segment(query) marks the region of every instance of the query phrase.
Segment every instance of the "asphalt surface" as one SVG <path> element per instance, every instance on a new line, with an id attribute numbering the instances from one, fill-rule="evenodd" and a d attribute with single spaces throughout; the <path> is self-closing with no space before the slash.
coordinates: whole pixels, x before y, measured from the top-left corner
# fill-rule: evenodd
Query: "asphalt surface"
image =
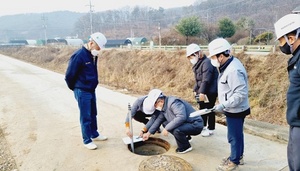
<path id="1" fill-rule="evenodd" d="M 95 143 L 100 147 L 96 150 L 87 150 L 83 145 L 80 130 L 78 108 L 72 92 L 67 87 L 64 81 L 64 75 L 50 71 L 4 56 L 0 54 L 0 81 L 1 85 L 0 94 L 0 125 L 3 130 L 8 144 L 20 171 L 46 171 L 50 170 L 61 171 L 71 170 L 104 171 L 114 170 L 131 171 L 138 170 L 140 163 L 152 156 L 144 156 L 131 153 L 121 139 L 126 136 L 124 124 L 128 103 L 133 103 L 136 97 L 120 93 L 100 86 L 97 88 L 98 126 L 101 134 L 108 136 L 109 140 Z M 240 166 L 240 170 L 249 171 L 272 171 L 287 170 L 286 147 L 288 143 L 271 140 L 267 137 L 276 137 L 283 140 L 287 138 L 287 128 L 257 122 L 251 123 L 247 119 L 245 129 L 250 133 L 245 133 L 245 165 Z M 222 158 L 229 155 L 229 145 L 226 138 L 226 127 L 217 123 L 215 134 L 209 137 L 194 136 L 191 144 L 194 150 L 185 154 L 175 154 L 176 144 L 174 138 L 171 134 L 167 137 L 157 134 L 153 137 L 162 138 L 170 143 L 171 147 L 164 155 L 177 156 L 190 163 L 194 171 L 208 171 L 215 170 Z M 133 131 L 137 134 L 142 127 L 140 123 L 133 121 Z"/>

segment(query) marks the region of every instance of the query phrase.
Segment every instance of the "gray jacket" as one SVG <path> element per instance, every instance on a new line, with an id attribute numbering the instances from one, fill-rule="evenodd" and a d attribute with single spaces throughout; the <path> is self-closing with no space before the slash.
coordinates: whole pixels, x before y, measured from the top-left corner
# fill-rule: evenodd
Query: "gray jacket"
<path id="1" fill-rule="evenodd" d="M 243 65 L 237 58 L 233 57 L 231 58 L 233 58 L 230 63 L 226 67 L 219 75 L 218 82 L 218 98 L 219 102 L 225 106 L 224 112 L 234 113 L 240 113 L 245 111 L 250 108 L 249 104 L 248 95 L 248 78 L 247 73 Z"/>
<path id="2" fill-rule="evenodd" d="M 137 99 L 133 104 L 131 107 L 131 117 L 133 118 L 137 112 L 138 111 L 142 111 L 143 113 L 143 103 L 144 99 L 148 96 L 142 96 L 138 98 Z M 129 123 L 129 117 L 128 114 L 125 120 L 125 124 L 128 123 Z"/>
<path id="3" fill-rule="evenodd" d="M 201 116 L 193 117 L 189 117 L 190 113 L 194 112 L 195 110 L 189 103 L 183 100 L 173 96 L 169 96 L 165 98 L 165 100 L 164 105 L 161 112 L 159 114 L 153 115 L 148 123 L 147 122 L 146 128 L 149 128 L 148 132 L 149 131 L 153 135 L 162 123 L 164 125 L 166 130 L 170 131 L 180 126 L 185 123 L 192 123 L 196 121 L 200 121 L 203 122 Z"/>

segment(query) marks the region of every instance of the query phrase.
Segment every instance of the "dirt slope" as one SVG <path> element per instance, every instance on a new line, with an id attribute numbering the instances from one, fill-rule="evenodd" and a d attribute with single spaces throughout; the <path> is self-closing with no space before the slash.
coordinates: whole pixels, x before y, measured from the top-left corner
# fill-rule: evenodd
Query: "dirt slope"
<path id="1" fill-rule="evenodd" d="M 112 49 L 107 49 L 102 52 L 99 62 L 99 74 L 100 84 L 121 90 L 125 90 L 132 94 L 145 94 L 152 88 L 160 88 L 168 95 L 173 95 L 181 97 L 196 105 L 192 93 L 192 88 L 194 84 L 194 79 L 190 62 L 185 59 L 185 50 L 169 51 L 159 51 Z M 280 53 L 277 53 L 265 56 L 257 56 L 242 54 L 233 54 L 243 62 L 248 72 L 249 77 L 250 91 L 249 95 L 252 114 L 248 118 L 252 119 L 280 125 L 286 125 L 285 115 L 286 105 L 286 92 L 288 85 L 286 66 L 289 56 L 285 56 Z M 64 73 L 70 56 L 76 49 L 74 48 L 56 48 L 52 47 L 42 48 L 23 47 L 19 48 L 0 49 L 0 53 L 8 55 L 60 73 Z"/>

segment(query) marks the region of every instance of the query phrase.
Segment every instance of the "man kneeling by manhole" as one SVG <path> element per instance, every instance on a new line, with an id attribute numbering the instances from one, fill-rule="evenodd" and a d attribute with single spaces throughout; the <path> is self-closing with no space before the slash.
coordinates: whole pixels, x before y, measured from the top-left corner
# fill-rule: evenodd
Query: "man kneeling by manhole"
<path id="1" fill-rule="evenodd" d="M 152 133 L 153 135 L 162 123 L 164 127 L 162 134 L 165 136 L 167 136 L 169 132 L 174 135 L 178 147 L 176 150 L 177 153 L 183 154 L 188 152 L 192 150 L 192 148 L 189 142 L 191 135 L 199 135 L 203 128 L 203 121 L 201 116 L 189 117 L 192 112 L 195 112 L 195 109 L 187 102 L 179 98 L 172 96 L 165 96 L 160 89 L 154 89 L 149 92 L 147 97 L 145 98 L 143 107 L 146 114 L 152 114 L 155 110 L 162 111 L 157 114 L 152 116 L 150 120 L 146 125 L 143 130 L 143 141 L 147 140 Z"/>

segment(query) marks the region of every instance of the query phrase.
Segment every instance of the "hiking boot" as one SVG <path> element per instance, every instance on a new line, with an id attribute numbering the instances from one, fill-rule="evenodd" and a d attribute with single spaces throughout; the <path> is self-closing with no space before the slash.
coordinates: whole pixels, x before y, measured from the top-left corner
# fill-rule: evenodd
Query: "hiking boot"
<path id="1" fill-rule="evenodd" d="M 188 153 L 186 152 L 192 151 L 192 147 L 191 146 L 186 149 L 181 149 L 177 148 L 176 151 L 176 153 L 183 154 Z"/>
<path id="2" fill-rule="evenodd" d="M 221 162 L 219 166 L 224 165 L 225 165 L 229 162 L 227 161 L 230 161 L 229 157 L 223 157 Z"/>
<path id="3" fill-rule="evenodd" d="M 91 139 L 94 141 L 103 141 L 107 140 L 107 137 L 102 135 L 97 136 L 99 137 L 93 138 Z"/>
<path id="4" fill-rule="evenodd" d="M 239 170 L 238 165 L 234 163 L 229 160 L 227 160 L 223 165 L 219 165 L 216 169 L 218 171 L 237 171 Z"/>
<path id="5" fill-rule="evenodd" d="M 243 156 L 241 156 L 239 162 L 240 162 L 239 165 L 244 165 L 244 161 Z"/>
<path id="6" fill-rule="evenodd" d="M 84 145 L 87 149 L 92 150 L 93 150 L 97 149 L 97 145 L 92 142 L 91 143 L 85 144 Z"/>
<path id="7" fill-rule="evenodd" d="M 224 165 L 229 161 L 229 157 L 224 157 L 222 160 L 222 161 L 220 165 Z M 240 161 L 239 165 L 244 165 L 244 160 L 242 155 L 240 158 L 240 160 L 239 163 Z"/>

